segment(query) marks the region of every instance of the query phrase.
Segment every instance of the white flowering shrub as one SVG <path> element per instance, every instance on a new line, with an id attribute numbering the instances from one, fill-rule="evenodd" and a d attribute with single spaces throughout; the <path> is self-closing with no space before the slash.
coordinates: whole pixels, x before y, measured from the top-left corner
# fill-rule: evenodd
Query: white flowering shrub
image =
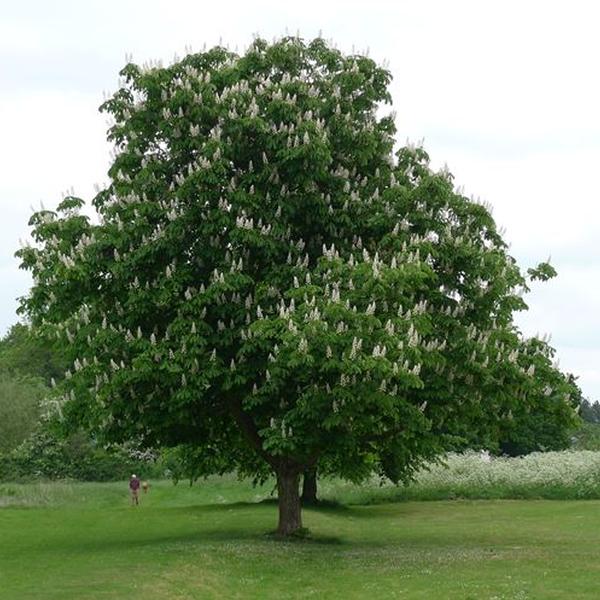
<path id="1" fill-rule="evenodd" d="M 514 498 L 580 499 L 591 498 L 600 498 L 600 452 L 588 451 L 563 451 L 557 452 L 534 453 L 521 457 L 493 457 L 477 452 L 470 452 L 462 454 L 449 454 L 440 462 L 429 464 L 417 473 L 413 482 L 403 487 L 398 487 L 390 483 L 381 484 L 374 479 L 369 486 L 358 487 L 335 481 L 324 481 L 321 486 L 323 496 L 341 501 L 362 502 L 409 499 L 420 500 L 466 498 Z"/>
<path id="2" fill-rule="evenodd" d="M 551 497 L 554 491 L 570 490 L 570 495 L 577 497 L 597 496 L 600 492 L 600 453 L 588 451 L 572 452 L 559 452 L 534 453 L 521 457 L 494 457 L 484 461 L 480 453 L 454 454 L 448 455 L 445 465 L 433 465 L 428 469 L 419 472 L 413 485 L 415 489 L 423 491 L 437 489 L 455 490 L 457 495 L 468 494 L 468 490 L 489 490 L 490 495 L 502 490 L 515 496 L 536 494 Z"/>

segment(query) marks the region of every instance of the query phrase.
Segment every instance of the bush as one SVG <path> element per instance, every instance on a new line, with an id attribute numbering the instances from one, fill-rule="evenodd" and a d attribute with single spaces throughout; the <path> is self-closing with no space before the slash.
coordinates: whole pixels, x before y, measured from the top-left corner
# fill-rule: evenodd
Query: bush
<path id="1" fill-rule="evenodd" d="M 600 499 L 600 452 L 584 451 L 563 451 L 559 452 L 533 453 L 522 457 L 493 457 L 486 453 L 447 454 L 443 464 L 435 463 L 418 472 L 414 482 L 406 486 L 399 486 L 374 480 L 368 485 L 356 486 L 337 480 L 321 480 L 320 485 L 321 498 L 360 504 L 407 500 L 478 499 Z"/>
<path id="2" fill-rule="evenodd" d="M 429 471 L 421 471 L 413 487 L 413 492 L 424 494 L 430 493 L 469 498 L 569 498 L 573 499 L 582 498 L 600 497 L 600 454 L 593 452 L 566 452 L 556 452 L 532 453 L 526 456 L 516 458 L 506 457 L 490 457 L 484 454 L 472 453 L 461 455 L 448 455 L 445 465 L 433 465 Z"/>
<path id="3" fill-rule="evenodd" d="M 127 479 L 134 472 L 143 477 L 151 477 L 162 476 L 161 468 L 152 453 L 142 453 L 130 447 L 122 446 L 103 448 L 98 446 L 81 431 L 64 438 L 60 438 L 49 431 L 40 428 L 35 434 L 30 437 L 15 450 L 0 457 L 0 481 L 23 481 L 35 479 L 74 479 L 84 481 L 110 481 Z"/>

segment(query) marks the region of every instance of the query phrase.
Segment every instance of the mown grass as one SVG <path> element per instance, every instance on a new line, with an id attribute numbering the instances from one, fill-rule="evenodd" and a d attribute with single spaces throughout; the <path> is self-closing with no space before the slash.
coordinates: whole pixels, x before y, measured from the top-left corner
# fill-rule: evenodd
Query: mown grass
<path id="1" fill-rule="evenodd" d="M 597 598 L 600 573 L 597 544 L 600 538 L 600 501 L 494 500 L 481 501 L 391 502 L 385 488 L 362 489 L 372 503 L 380 493 L 381 504 L 332 504 L 304 511 L 304 521 L 313 533 L 308 541 L 280 542 L 265 534 L 275 527 L 277 508 L 270 498 L 271 484 L 255 489 L 230 477 L 210 479 L 193 487 L 156 482 L 137 508 L 129 506 L 126 483 L 96 484 L 58 483 L 54 484 L 0 485 L 4 506 L 0 511 L 0 599 L 103 599 L 306 598 L 417 598 L 464 599 Z M 358 492 L 332 481 L 321 487 L 331 500 L 359 500 Z"/>

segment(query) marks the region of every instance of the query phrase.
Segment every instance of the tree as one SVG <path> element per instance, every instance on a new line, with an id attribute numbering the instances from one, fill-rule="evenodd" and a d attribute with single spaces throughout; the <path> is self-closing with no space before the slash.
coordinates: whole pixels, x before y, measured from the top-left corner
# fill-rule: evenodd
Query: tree
<path id="1" fill-rule="evenodd" d="M 40 403 L 48 390 L 44 380 L 49 384 L 52 371 L 52 352 L 45 348 L 41 340 L 36 340 L 26 325 L 16 323 L 0 341 L 0 452 L 8 453 L 15 448 L 33 432 L 41 413 Z"/>
<path id="2" fill-rule="evenodd" d="M 583 421 L 580 428 L 575 433 L 573 437 L 573 449 L 578 450 L 585 450 L 600 451 L 600 423 L 585 421 Z"/>
<path id="3" fill-rule="evenodd" d="M 304 471 L 302 479 L 302 486 L 301 501 L 303 505 L 312 504 L 316 504 L 318 500 L 317 493 L 318 479 L 317 468 L 313 467 Z"/>
<path id="4" fill-rule="evenodd" d="M 443 450 L 454 431 L 495 423 L 540 389 L 533 370 L 550 362 L 548 345 L 539 340 L 523 341 L 512 320 L 513 312 L 525 308 L 526 280 L 510 255 L 487 209 L 455 192 L 450 173 L 431 171 L 425 150 L 408 145 L 394 154 L 393 116 L 378 116 L 381 103 L 388 102 L 390 74 L 363 55 L 346 56 L 319 39 L 306 43 L 294 37 L 269 44 L 258 38 L 242 57 L 219 47 L 187 57 L 169 67 L 126 65 L 120 89 L 101 108 L 115 119 L 108 136 L 117 148 L 108 185 L 93 198 L 97 222 L 79 212 L 85 201 L 68 195 L 55 211 L 39 211 L 31 219 L 36 244 L 17 253 L 35 281 L 21 308 L 44 333 L 66 339 L 73 364 L 58 390 L 62 413 L 110 440 L 137 438 L 149 445 L 187 445 L 208 453 L 203 469 L 230 467 L 261 477 L 267 469 L 276 475 L 279 501 L 279 534 L 290 536 L 302 528 L 298 486 L 301 473 L 316 467 L 357 481 L 376 471 L 396 481 L 405 480 L 424 462 Z M 569 405 L 570 384 L 560 380 L 553 392 Z"/>
<path id="5" fill-rule="evenodd" d="M 14 449 L 33 432 L 40 417 L 41 411 L 40 404 L 48 390 L 40 379 L 21 375 L 15 375 L 0 371 L 0 453 L 7 453 Z"/>
<path id="6" fill-rule="evenodd" d="M 600 404 L 598 401 L 592 402 L 585 398 L 581 400 L 580 412 L 581 418 L 585 421 L 591 423 L 600 423 Z"/>
<path id="7" fill-rule="evenodd" d="M 600 403 L 597 401 L 593 401 L 583 398 L 580 405 L 580 414 L 582 421 L 580 427 L 573 437 L 573 448 L 580 450 L 600 450 Z"/>
<path id="8" fill-rule="evenodd" d="M 56 342 L 50 343 L 42 338 L 27 324 L 17 323 L 12 326 L 7 333 L 0 341 L 0 369 L 10 373 L 42 378 L 48 386 L 53 379 L 60 379 L 68 365 L 63 355 L 63 351 L 59 348 Z"/>

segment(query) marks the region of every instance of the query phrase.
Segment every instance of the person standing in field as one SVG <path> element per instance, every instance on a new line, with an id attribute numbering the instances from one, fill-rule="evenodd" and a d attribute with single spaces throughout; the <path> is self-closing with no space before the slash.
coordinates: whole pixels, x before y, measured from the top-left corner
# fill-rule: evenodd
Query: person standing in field
<path id="1" fill-rule="evenodd" d="M 139 497 L 140 481 L 135 474 L 132 474 L 129 483 L 129 489 L 130 489 L 132 505 L 139 505 Z"/>

